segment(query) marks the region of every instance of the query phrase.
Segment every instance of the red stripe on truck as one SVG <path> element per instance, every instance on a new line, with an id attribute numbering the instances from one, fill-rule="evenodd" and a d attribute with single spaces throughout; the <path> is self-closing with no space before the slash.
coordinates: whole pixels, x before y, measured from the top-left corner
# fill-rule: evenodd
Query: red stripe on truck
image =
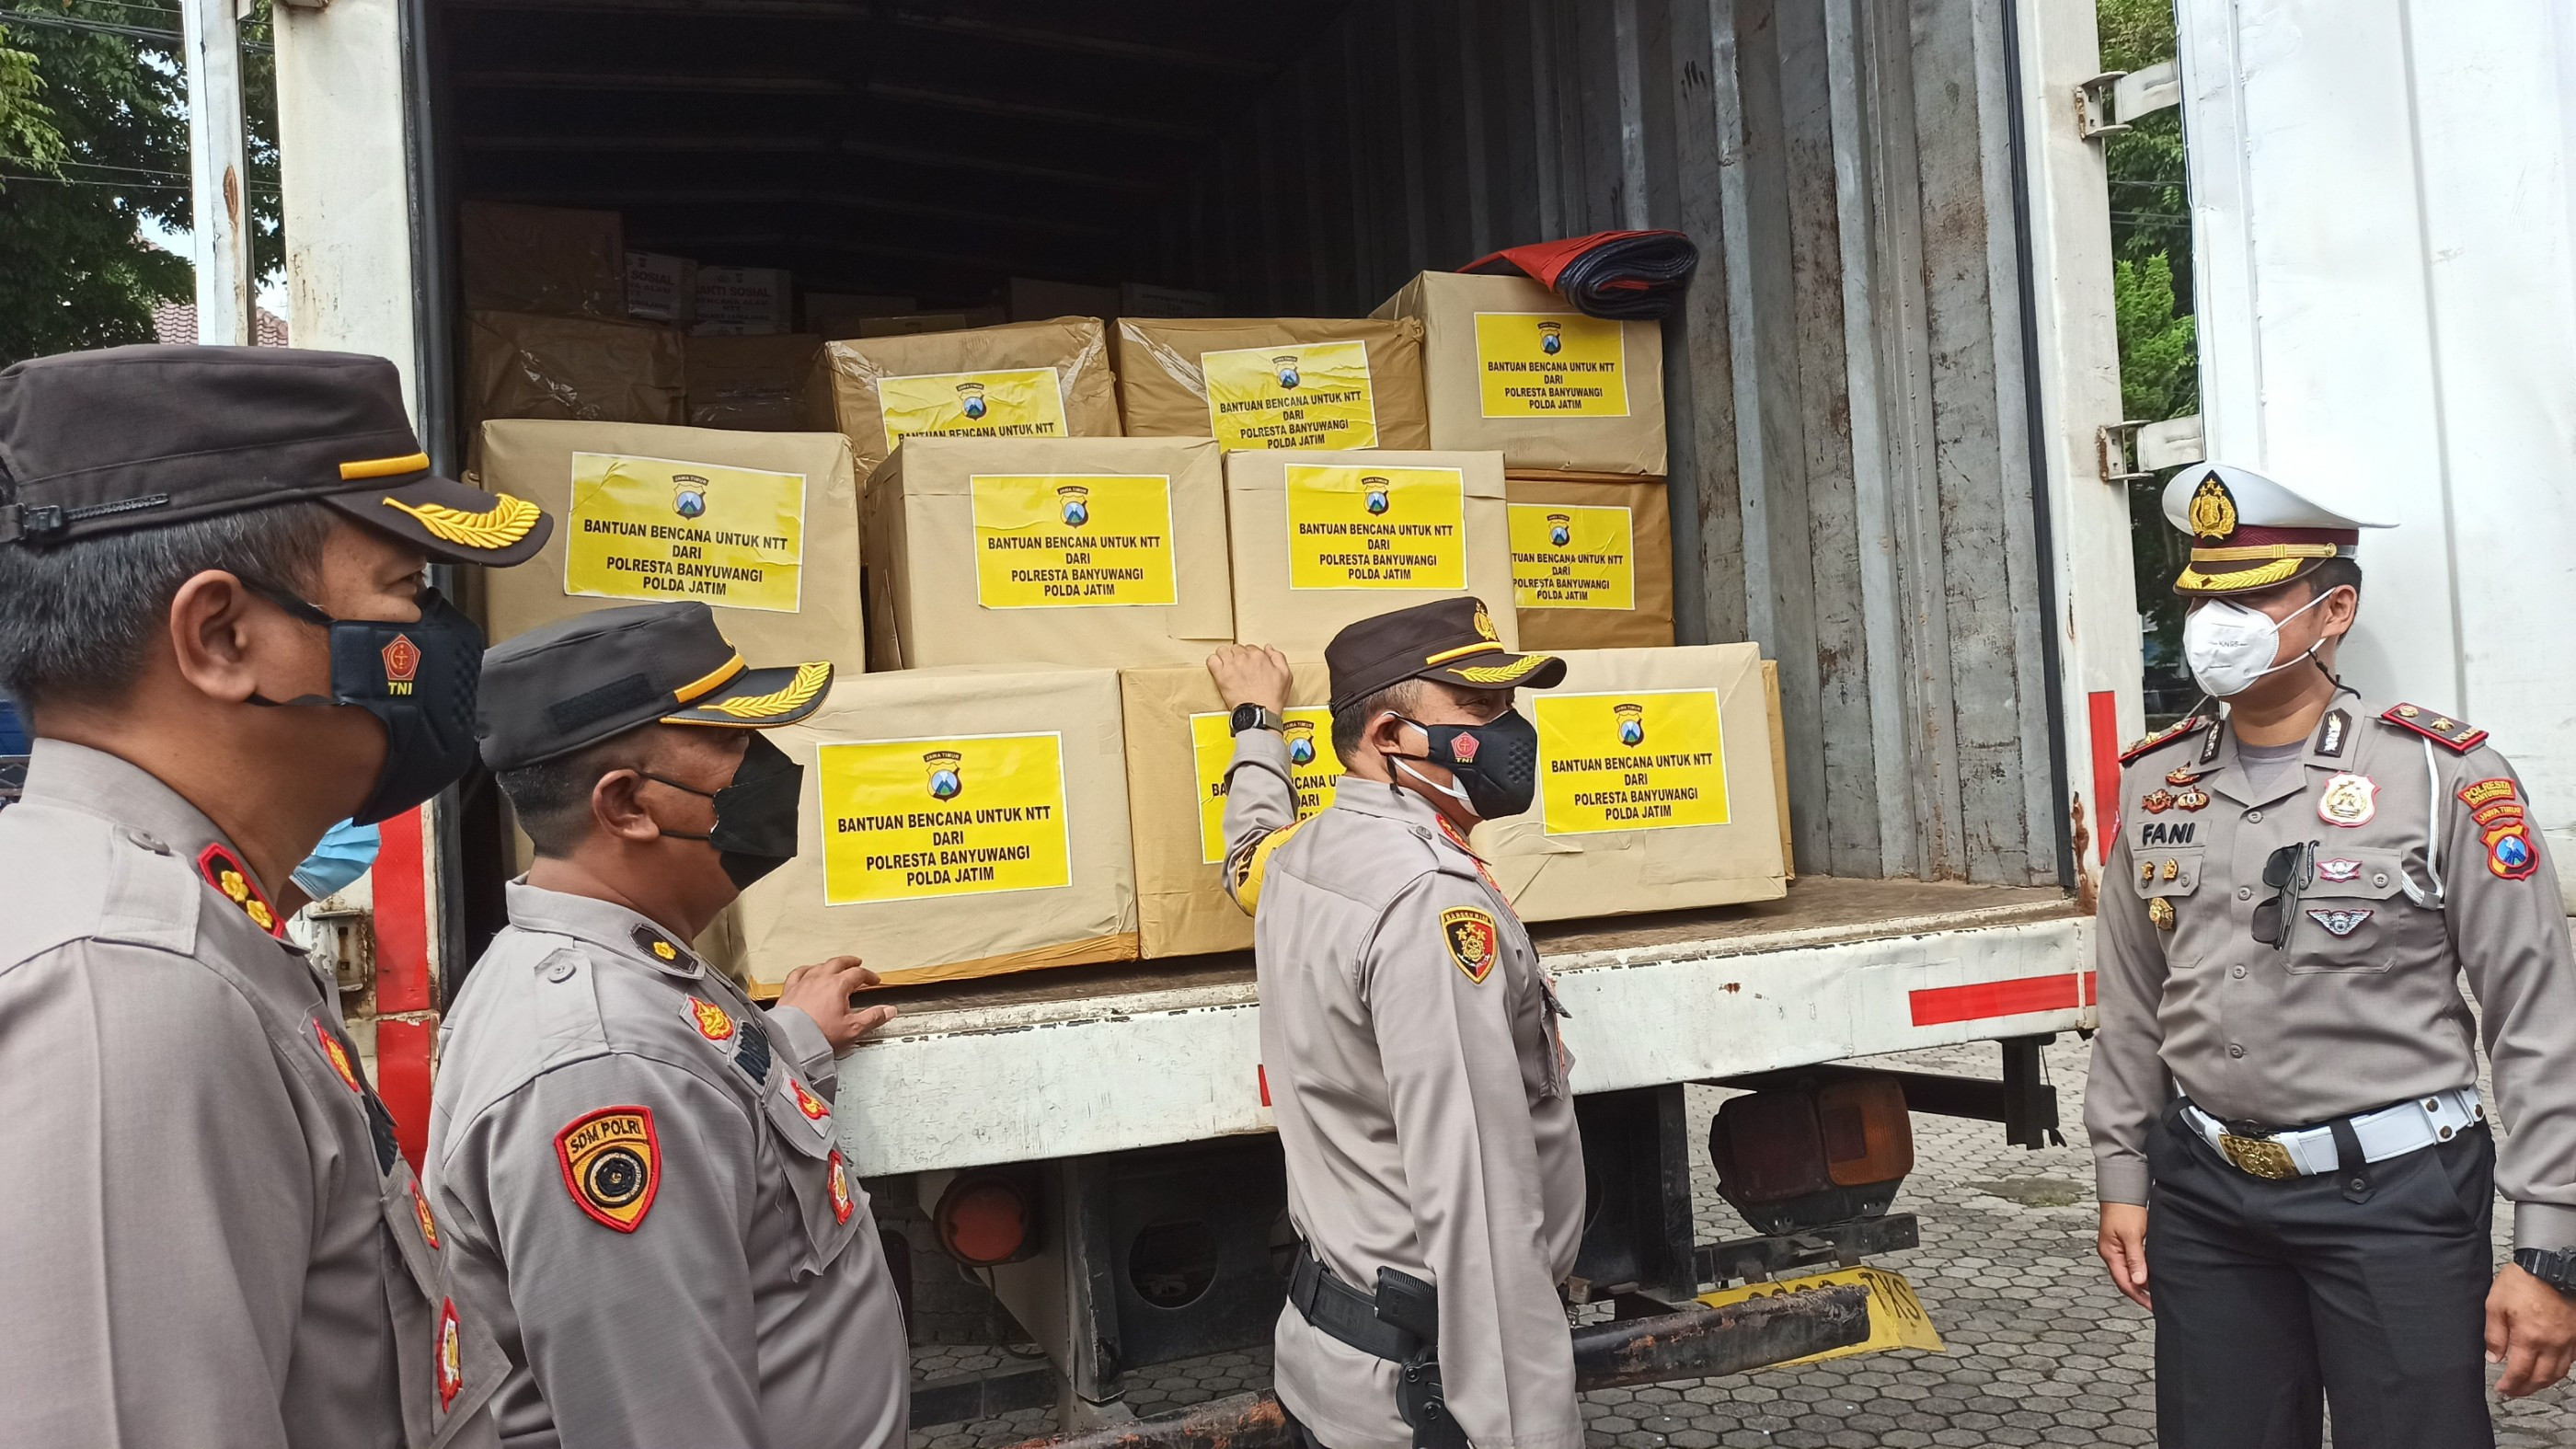
<path id="1" fill-rule="evenodd" d="M 2087 695 L 2094 799 L 2091 814 L 2091 826 L 2101 862 L 2107 863 L 2118 827 L 2118 807 L 2121 769 L 2118 757 L 2120 749 L 2116 694 L 2112 691 L 2095 691 Z"/>
<path id="2" fill-rule="evenodd" d="M 376 939 L 376 1011 L 385 1014 L 433 1010 L 436 1006 L 431 990 L 425 902 L 427 885 L 424 855 L 423 818 L 415 809 L 381 823 L 379 854 L 372 871 L 373 926 Z"/>
<path id="3" fill-rule="evenodd" d="M 2078 1008 L 2094 1001 L 2094 972 L 2083 972 L 2019 978 L 1951 987 L 1917 989 L 1908 993 L 1912 1024 L 1921 1027 Z"/>

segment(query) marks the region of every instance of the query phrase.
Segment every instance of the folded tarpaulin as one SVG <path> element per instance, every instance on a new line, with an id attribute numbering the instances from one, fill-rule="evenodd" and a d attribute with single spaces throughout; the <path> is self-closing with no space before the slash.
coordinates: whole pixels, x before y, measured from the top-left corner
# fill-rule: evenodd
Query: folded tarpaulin
<path id="1" fill-rule="evenodd" d="M 1670 230 L 1614 231 L 1505 249 L 1470 264 L 1461 270 L 1471 273 L 1521 272 L 1554 289 L 1581 312 L 1610 320 L 1659 319 L 1677 309 L 1698 261 L 1696 248 L 1685 234 Z"/>

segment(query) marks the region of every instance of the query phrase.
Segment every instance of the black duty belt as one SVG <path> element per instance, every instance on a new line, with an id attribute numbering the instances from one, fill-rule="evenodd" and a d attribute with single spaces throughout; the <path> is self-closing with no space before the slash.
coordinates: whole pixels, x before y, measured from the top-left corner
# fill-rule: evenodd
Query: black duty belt
<path id="1" fill-rule="evenodd" d="M 1392 1269 L 1380 1269 L 1376 1294 L 1367 1292 L 1337 1280 L 1302 1243 L 1290 1273 L 1289 1298 L 1310 1324 L 1339 1342 L 1399 1365 L 1396 1406 L 1400 1418 L 1412 1429 L 1414 1449 L 1473 1449 L 1445 1402 L 1437 1355 L 1439 1320 L 1436 1289 L 1432 1284 Z"/>
<path id="2" fill-rule="evenodd" d="M 1311 1249 L 1302 1245 L 1290 1272 L 1288 1298 L 1308 1323 L 1334 1339 L 1363 1352 L 1398 1363 L 1411 1359 L 1424 1345 L 1420 1336 L 1380 1319 L 1375 1295 L 1338 1280 L 1315 1256 Z"/>

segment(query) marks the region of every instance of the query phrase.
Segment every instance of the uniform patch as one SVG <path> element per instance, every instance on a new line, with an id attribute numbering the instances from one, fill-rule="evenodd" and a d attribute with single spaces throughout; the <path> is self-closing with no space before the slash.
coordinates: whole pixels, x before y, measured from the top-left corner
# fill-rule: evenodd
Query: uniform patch
<path id="1" fill-rule="evenodd" d="M 2501 879 L 2516 880 L 2528 878 L 2538 870 L 2539 854 L 2527 834 L 2527 827 L 2518 819 L 2509 825 L 2500 826 L 2489 832 L 2487 865 L 2492 873 Z"/>
<path id="2" fill-rule="evenodd" d="M 2318 815 L 2324 823 L 2346 828 L 2358 828 L 2375 817 L 2376 783 L 2367 776 L 2346 772 L 2333 775 L 2326 782 L 2318 804 Z"/>
<path id="3" fill-rule="evenodd" d="M 2473 821 L 2483 828 L 2505 819 L 2518 819 L 2524 816 L 2524 810 L 2519 800 L 2503 800 L 2480 807 L 2472 812 Z"/>
<path id="4" fill-rule="evenodd" d="M 2516 799 L 2518 792 L 2517 782 L 2509 777 L 2497 777 L 2477 781 L 2462 787 L 2456 792 L 2457 798 L 2474 810 L 2487 806 Z"/>
<path id="5" fill-rule="evenodd" d="M 829 1154 L 827 1182 L 836 1223 L 847 1223 L 855 1207 L 842 1155 L 835 1147 Z"/>
<path id="6" fill-rule="evenodd" d="M 2176 926 L 2176 911 L 2170 900 L 2164 897 L 2156 897 L 2148 903 L 2149 920 L 2160 930 L 2171 932 Z"/>
<path id="7" fill-rule="evenodd" d="M 642 1223 L 658 1188 L 658 1140 L 650 1107 L 630 1105 L 601 1108 L 575 1119 L 558 1132 L 554 1142 L 565 1183 L 578 1208 L 597 1222 L 622 1233 L 633 1233 Z"/>
<path id="8" fill-rule="evenodd" d="M 685 952 L 666 937 L 648 926 L 638 925 L 633 929 L 632 938 L 639 949 L 656 960 L 668 964 L 679 964 L 687 959 Z"/>
<path id="9" fill-rule="evenodd" d="M 2383 721 L 2413 732 L 2462 754 L 2472 750 L 2487 739 L 2488 731 L 2414 705 L 2400 703 L 2379 716 Z"/>
<path id="10" fill-rule="evenodd" d="M 1483 909 L 1474 907 L 1454 907 L 1443 911 L 1440 921 L 1444 943 L 1454 962 L 1471 982 L 1481 985 L 1491 972 L 1499 953 L 1499 931 L 1495 919 Z"/>
<path id="11" fill-rule="evenodd" d="M 463 1385 L 459 1323 L 452 1299 L 444 1299 L 442 1303 L 437 1332 L 435 1378 L 442 1413 L 448 1410 Z"/>
<path id="12" fill-rule="evenodd" d="M 2207 807 L 2212 802 L 2212 796 L 2207 792 L 2192 788 L 2176 797 L 2176 807 L 2186 812 L 2196 812 Z"/>
<path id="13" fill-rule="evenodd" d="M 210 844 L 198 855 L 197 864 L 202 877 L 214 888 L 243 912 L 255 926 L 274 937 L 283 938 L 283 919 L 261 893 L 247 870 L 223 844 Z"/>
<path id="14" fill-rule="evenodd" d="M 2149 735 L 2134 743 L 2120 754 L 2119 763 L 2126 765 L 2143 755 L 2171 741 L 2182 738 L 2214 722 L 2210 717 L 2195 715 L 2186 718 L 2163 730 Z"/>
<path id="15" fill-rule="evenodd" d="M 410 1187 L 410 1194 L 420 1231 L 427 1246 L 436 1251 L 441 1245 L 439 1230 L 432 1210 L 417 1182 Z"/>
<path id="16" fill-rule="evenodd" d="M 739 1023 L 740 1042 L 734 1057 L 735 1064 L 756 1082 L 765 1082 L 772 1062 L 772 1048 L 765 1030 L 755 1021 L 745 1019 Z"/>
<path id="17" fill-rule="evenodd" d="M 2193 784 L 2199 777 L 2200 772 L 2193 766 L 2185 765 L 2168 772 L 2164 778 L 2166 784 L 2177 787 L 2187 787 Z"/>
<path id="18" fill-rule="evenodd" d="M 2343 753 L 2350 717 L 2344 709 L 2329 710 L 2322 723 L 2313 748 L 2318 755 L 2328 757 L 2340 757 Z"/>
<path id="19" fill-rule="evenodd" d="M 365 1089 L 347 1049 L 318 1019 L 312 1019 L 312 1028 L 319 1050 L 336 1075 L 354 1092 L 364 1094 Z"/>
<path id="20" fill-rule="evenodd" d="M 691 996 L 685 999 L 687 1019 L 702 1037 L 711 1042 L 723 1042 L 731 1040 L 736 1033 L 736 1024 L 732 1016 L 719 1005 Z"/>
<path id="21" fill-rule="evenodd" d="M 2332 909 L 2320 908 L 2307 911 L 2310 918 L 2330 934 L 2338 938 L 2348 937 L 2374 913 L 2368 909 Z"/>
<path id="22" fill-rule="evenodd" d="M 810 1091 L 801 1081 L 791 1078 L 790 1083 L 795 1104 L 802 1115 L 811 1121 L 821 1122 L 827 1120 L 831 1114 L 830 1106 Z"/>
<path id="23" fill-rule="evenodd" d="M 2160 788 L 2140 798 L 2140 807 L 2148 814 L 2161 814 L 2173 808 L 2177 799 L 2174 792 Z"/>
<path id="24" fill-rule="evenodd" d="M 2331 882 L 2349 882 L 2357 879 L 2361 871 L 2361 862 L 2348 858 L 2336 858 L 2317 861 L 2316 872 L 2319 879 Z"/>

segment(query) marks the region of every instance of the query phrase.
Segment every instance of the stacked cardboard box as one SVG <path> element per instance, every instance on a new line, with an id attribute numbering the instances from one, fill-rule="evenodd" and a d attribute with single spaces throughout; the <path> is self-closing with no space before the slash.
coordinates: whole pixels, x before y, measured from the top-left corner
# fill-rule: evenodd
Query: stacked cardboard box
<path id="1" fill-rule="evenodd" d="M 817 370 L 824 339 L 808 334 L 702 335 L 687 338 L 687 422 L 697 427 L 779 431 L 830 432 L 835 422 Z"/>
<path id="2" fill-rule="evenodd" d="M 676 329 L 620 320 L 510 312 L 469 313 L 464 411 L 468 419 L 539 418 L 616 422 L 678 424 L 684 420 L 685 368 L 682 336 Z"/>
<path id="3" fill-rule="evenodd" d="M 692 329 L 702 334 L 769 335 L 789 332 L 793 325 L 793 294 L 789 272 L 779 269 L 700 266 L 696 271 Z"/>
<path id="4" fill-rule="evenodd" d="M 1672 546 L 1667 492 L 1663 478 L 1596 474 L 1543 473 L 1514 470 L 1507 474 L 1513 583 L 1522 647 L 1541 650 L 1670 646 L 1674 641 Z"/>
<path id="5" fill-rule="evenodd" d="M 1274 645 L 1292 656 L 1318 657 L 1337 631 L 1360 619 L 1463 593 L 1484 600 L 1506 646 L 1516 641 L 1504 474 L 1499 453 L 1314 451 L 1233 453 L 1226 460 L 1237 635 L 1246 642 Z"/>
<path id="6" fill-rule="evenodd" d="M 1422 327 L 1418 321 L 1283 318 L 1255 319 L 1129 318 L 1116 323 L 1119 399 L 1129 435 L 1215 436 L 1227 450 L 1289 449 L 1422 448 L 1430 445 L 1422 382 Z"/>
<path id="7" fill-rule="evenodd" d="M 925 435 L 1000 437 L 1117 437 L 1118 415 L 1102 324 L 1092 319 L 1062 318 L 1051 321 L 909 336 L 830 341 L 823 350 L 838 419 L 863 472 L 871 472 L 907 437 Z"/>
<path id="8" fill-rule="evenodd" d="M 686 327 L 694 321 L 698 265 L 695 261 L 677 256 L 631 251 L 626 253 L 625 284 L 627 314 L 631 319 Z"/>
<path id="9" fill-rule="evenodd" d="M 459 243 L 465 304 L 469 310 L 623 319 L 626 315 L 622 218 L 618 213 L 468 201 L 459 208 Z"/>
<path id="10" fill-rule="evenodd" d="M 1667 470 L 1659 324 L 1598 319 L 1576 311 L 1550 289 L 1526 277 L 1423 272 L 1377 310 L 1380 317 L 1413 319 L 1423 324 L 1430 446 L 1441 449 L 1499 449 L 1513 470 L 1550 470 L 1660 476 Z"/>
<path id="11" fill-rule="evenodd" d="M 808 292 L 803 297 L 802 330 L 830 339 L 857 336 L 856 325 L 859 319 L 908 313 L 917 310 L 914 297 L 885 294 L 833 293 Z"/>

